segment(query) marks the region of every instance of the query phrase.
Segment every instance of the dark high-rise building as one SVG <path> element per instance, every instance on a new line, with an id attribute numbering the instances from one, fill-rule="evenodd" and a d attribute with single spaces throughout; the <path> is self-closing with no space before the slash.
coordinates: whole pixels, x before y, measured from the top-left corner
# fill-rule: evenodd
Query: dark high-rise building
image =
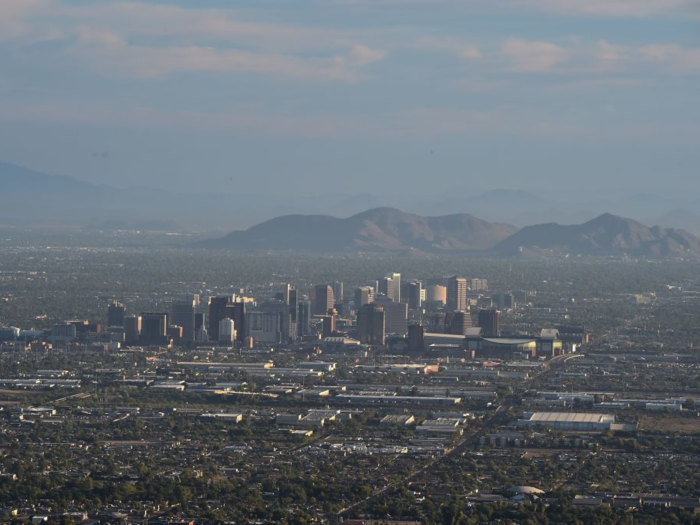
<path id="1" fill-rule="evenodd" d="M 171 316 L 170 320 L 171 324 L 182 328 L 182 335 L 180 339 L 182 343 L 188 343 L 193 341 L 196 332 L 195 327 L 195 316 L 196 302 L 194 298 L 188 297 L 189 298 L 179 299 L 172 302 L 171 309 Z"/>
<path id="2" fill-rule="evenodd" d="M 167 331 L 167 337 L 175 342 L 175 344 L 180 344 L 183 339 L 183 330 L 181 326 L 175 325 L 169 325 Z"/>
<path id="3" fill-rule="evenodd" d="M 276 299 L 286 304 L 290 304 L 290 295 L 292 290 L 293 290 L 290 284 L 286 284 L 282 286 L 282 290 L 275 295 Z"/>
<path id="4" fill-rule="evenodd" d="M 208 331 L 210 339 L 214 341 L 219 341 L 219 324 L 222 319 L 230 317 L 227 313 L 227 307 L 230 302 L 230 297 L 225 296 L 221 297 L 211 297 L 209 303 L 209 326 Z M 240 329 L 238 324 L 235 325 Z"/>
<path id="5" fill-rule="evenodd" d="M 237 301 L 228 305 L 226 318 L 230 318 L 234 320 L 237 333 L 236 341 L 242 343 L 244 342 L 248 331 L 247 320 L 247 307 L 245 302 L 241 301 Z"/>
<path id="6" fill-rule="evenodd" d="M 292 288 L 289 292 L 287 305 L 291 308 L 289 310 L 291 318 L 291 323 L 297 323 L 297 315 L 299 298 L 298 296 L 298 292 L 296 289 Z"/>
<path id="7" fill-rule="evenodd" d="M 455 276 L 449 279 L 447 289 L 447 309 L 452 311 L 467 310 L 467 279 Z"/>
<path id="8" fill-rule="evenodd" d="M 126 309 L 125 305 L 119 302 L 114 302 L 108 306 L 108 320 L 107 327 L 123 327 L 124 325 L 125 313 Z"/>
<path id="9" fill-rule="evenodd" d="M 322 331 L 322 338 L 331 337 L 336 331 L 336 321 L 337 311 L 331 308 L 323 318 Z"/>
<path id="10" fill-rule="evenodd" d="M 309 335 L 311 330 L 311 302 L 307 300 L 302 300 L 298 302 L 297 315 L 297 337 L 303 337 Z"/>
<path id="11" fill-rule="evenodd" d="M 331 309 L 334 307 L 334 295 L 332 287 L 329 285 L 315 285 L 313 291 L 313 296 L 312 300 L 313 306 L 313 315 L 323 316 Z"/>
<path id="12" fill-rule="evenodd" d="M 195 315 L 194 322 L 195 334 L 199 333 L 200 330 L 204 327 L 206 331 L 206 314 L 202 312 L 196 312 Z"/>
<path id="13" fill-rule="evenodd" d="M 384 346 L 386 337 L 386 320 L 384 307 L 374 304 L 368 304 L 363 306 L 358 310 L 357 317 L 357 336 L 360 341 L 367 344 L 378 346 Z"/>
<path id="14" fill-rule="evenodd" d="M 482 330 L 484 337 L 500 337 L 500 328 L 499 324 L 500 312 L 495 309 L 490 309 L 488 310 L 480 310 L 478 316 L 478 325 Z"/>
<path id="15" fill-rule="evenodd" d="M 355 310 L 359 310 L 364 305 L 372 303 L 374 299 L 374 291 L 372 287 L 367 286 L 355 288 L 354 298 Z"/>
<path id="16" fill-rule="evenodd" d="M 413 281 L 406 284 L 406 293 L 404 299 L 408 304 L 410 309 L 420 309 L 422 306 L 422 283 L 419 281 Z"/>
<path id="17" fill-rule="evenodd" d="M 468 329 L 472 327 L 473 324 L 470 312 L 466 311 L 457 311 L 452 314 L 452 317 L 450 323 L 450 333 L 456 335 L 466 335 Z"/>
<path id="18" fill-rule="evenodd" d="M 138 343 L 140 339 L 141 334 L 142 322 L 142 318 L 139 316 L 128 316 L 124 318 L 124 323 L 125 343 L 128 345 L 133 345 Z"/>
<path id="19" fill-rule="evenodd" d="M 414 352 L 422 352 L 424 349 L 424 327 L 419 324 L 411 324 L 408 328 L 408 343 L 409 351 Z"/>
<path id="20" fill-rule="evenodd" d="M 140 339 L 143 344 L 150 345 L 159 345 L 167 343 L 168 327 L 168 313 L 141 313 L 141 335 Z"/>
<path id="21" fill-rule="evenodd" d="M 334 302 L 342 304 L 344 297 L 344 286 L 343 282 L 339 281 L 333 281 L 331 285 L 333 291 L 334 297 Z"/>

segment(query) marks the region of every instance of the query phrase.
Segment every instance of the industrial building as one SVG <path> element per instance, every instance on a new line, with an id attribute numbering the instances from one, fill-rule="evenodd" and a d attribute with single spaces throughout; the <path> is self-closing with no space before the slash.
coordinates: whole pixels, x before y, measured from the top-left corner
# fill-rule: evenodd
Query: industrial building
<path id="1" fill-rule="evenodd" d="M 596 430 L 601 431 L 610 430 L 615 421 L 615 416 L 607 414 L 555 412 L 536 412 L 534 413 L 525 413 L 521 419 L 518 419 L 518 426 L 523 427 L 536 427 L 547 426 L 557 430 L 584 431 Z"/>

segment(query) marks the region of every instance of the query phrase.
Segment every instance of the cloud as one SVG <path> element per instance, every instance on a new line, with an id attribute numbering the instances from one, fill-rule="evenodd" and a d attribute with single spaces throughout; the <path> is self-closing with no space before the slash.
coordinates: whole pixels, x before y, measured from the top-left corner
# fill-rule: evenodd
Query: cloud
<path id="1" fill-rule="evenodd" d="M 572 54 L 571 50 L 546 42 L 521 40 L 515 38 L 511 38 L 504 43 L 501 49 L 502 54 L 508 59 L 511 64 L 514 71 L 527 73 L 546 72 L 567 61 L 571 58 Z"/>
<path id="2" fill-rule="evenodd" d="M 478 46 L 473 44 L 465 43 L 459 39 L 455 38 L 437 37 L 423 37 L 418 39 L 414 42 L 414 46 L 420 49 L 441 50 L 450 52 L 455 54 L 461 58 L 471 60 L 476 60 L 481 58 L 482 54 Z"/>
<path id="3" fill-rule="evenodd" d="M 114 3 L 102 3 L 78 7 L 60 4 L 52 11 L 54 16 L 125 35 L 131 39 L 154 38 L 175 41 L 181 44 L 220 46 L 217 44 L 236 44 L 259 49 L 283 51 L 287 53 L 312 49 L 347 48 L 368 33 L 359 32 L 245 20 L 242 13 L 234 9 L 186 8 L 170 5 L 157 5 L 135 2 L 118 2 Z"/>
<path id="4" fill-rule="evenodd" d="M 145 46 L 133 45 L 118 35 L 82 26 L 79 30 L 79 42 L 68 50 L 68 57 L 85 62 L 92 68 L 108 76 L 122 76 L 142 78 L 152 78 L 187 72 L 243 72 L 279 75 L 293 78 L 353 82 L 358 80 L 357 68 L 385 58 L 386 53 L 359 45 L 354 46 L 345 54 L 332 57 L 308 57 L 234 49 L 223 49 L 201 46 Z"/>
<path id="5" fill-rule="evenodd" d="M 344 66 L 351 66 L 358 67 L 367 65 L 381 60 L 385 58 L 387 54 L 385 51 L 379 50 L 371 49 L 363 45 L 354 45 L 345 56 L 340 56 L 335 58 L 334 62 L 339 65 Z"/>
<path id="6" fill-rule="evenodd" d="M 33 28 L 29 18 L 49 6 L 48 0 L 0 0 L 0 42 L 7 41 L 26 36 L 33 32 Z"/>
<path id="7" fill-rule="evenodd" d="M 679 73 L 700 73 L 700 49 L 696 48 L 692 49 L 684 48 L 676 44 L 658 44 L 654 45 L 649 45 L 639 48 L 639 53 L 642 59 L 649 62 L 662 64 Z"/>
<path id="8" fill-rule="evenodd" d="M 662 15 L 687 14 L 692 10 L 697 11 L 697 3 L 692 0 L 506 0 L 506 4 L 511 6 L 573 16 L 619 17 L 628 18 L 650 17 Z"/>

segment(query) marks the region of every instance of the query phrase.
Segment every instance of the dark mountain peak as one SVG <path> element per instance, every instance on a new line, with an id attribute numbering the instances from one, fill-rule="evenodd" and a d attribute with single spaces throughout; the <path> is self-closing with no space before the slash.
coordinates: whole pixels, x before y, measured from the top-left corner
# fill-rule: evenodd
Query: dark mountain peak
<path id="1" fill-rule="evenodd" d="M 419 216 L 401 211 L 396 208 L 385 206 L 370 209 L 359 213 L 349 218 L 349 220 L 357 219 L 364 220 L 381 220 L 404 219 L 408 217 L 419 217 Z"/>
<path id="2" fill-rule="evenodd" d="M 593 227 L 614 228 L 624 226 L 624 227 L 637 226 L 645 227 L 640 223 L 629 218 L 625 218 L 611 213 L 604 213 L 587 222 L 582 225 L 583 227 L 588 226 Z"/>

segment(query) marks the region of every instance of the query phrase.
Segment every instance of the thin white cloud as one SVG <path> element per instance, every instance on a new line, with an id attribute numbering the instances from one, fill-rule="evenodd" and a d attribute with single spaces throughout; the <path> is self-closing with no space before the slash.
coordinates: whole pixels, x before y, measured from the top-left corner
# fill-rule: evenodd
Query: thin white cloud
<path id="1" fill-rule="evenodd" d="M 0 42 L 7 41 L 22 37 L 31 34 L 34 30 L 30 20 L 30 17 L 38 13 L 50 5 L 47 0 L 0 0 Z"/>
<path id="2" fill-rule="evenodd" d="M 690 0 L 505 0 L 505 4 L 518 8 L 533 9 L 545 12 L 574 16 L 585 16 L 608 17 L 635 18 L 665 15 L 680 15 L 687 14 L 693 11 L 697 13 L 697 2 Z"/>
<path id="3" fill-rule="evenodd" d="M 287 53 L 312 49 L 347 48 L 367 33 L 257 21 L 245 20 L 240 12 L 234 9 L 190 8 L 168 5 L 158 5 L 135 2 L 124 2 L 110 3 L 106 2 L 77 7 L 61 3 L 54 6 L 53 15 L 76 23 L 122 34 L 130 39 L 153 38 L 173 40 L 182 45 L 193 45 L 219 47 L 219 45 L 242 45 L 259 49 L 283 51 Z"/>
<path id="4" fill-rule="evenodd" d="M 674 44 L 658 44 L 654 45 L 649 45 L 639 48 L 639 55 L 646 61 L 661 64 L 668 67 L 675 72 L 684 73 L 700 73 L 700 48 L 694 48 L 690 49 Z"/>
<path id="5" fill-rule="evenodd" d="M 437 37 L 421 37 L 416 40 L 413 45 L 417 48 L 422 49 L 440 50 L 450 52 L 455 54 L 461 58 L 471 60 L 477 60 L 482 58 L 482 53 L 477 45 L 466 43 L 457 38 Z"/>
<path id="6" fill-rule="evenodd" d="M 373 50 L 363 46 L 354 46 L 345 54 L 332 57 L 304 57 L 274 53 L 266 53 L 235 49 L 224 49 L 201 46 L 165 46 L 161 47 L 133 45 L 118 35 L 82 26 L 79 30 L 79 41 L 66 52 L 72 60 L 79 60 L 105 75 L 150 78 L 165 76 L 176 73 L 209 71 L 218 72 L 241 72 L 271 74 L 302 79 L 314 79 L 351 82 L 358 80 L 357 68 L 361 67 L 384 58 L 386 54 L 379 50 Z"/>
<path id="7" fill-rule="evenodd" d="M 501 49 L 502 53 L 510 63 L 513 70 L 517 72 L 529 73 L 546 72 L 567 61 L 572 57 L 573 51 L 548 42 L 520 40 L 521 39 L 511 38 L 504 43 Z"/>

